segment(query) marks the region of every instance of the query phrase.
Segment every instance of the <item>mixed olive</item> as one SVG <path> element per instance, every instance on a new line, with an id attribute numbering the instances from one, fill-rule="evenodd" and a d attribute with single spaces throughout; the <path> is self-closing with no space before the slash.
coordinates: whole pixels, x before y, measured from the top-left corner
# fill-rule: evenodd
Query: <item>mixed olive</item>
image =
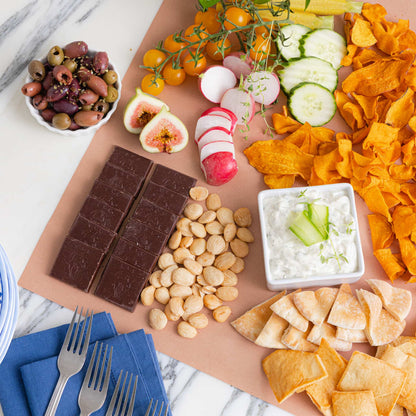
<path id="1" fill-rule="evenodd" d="M 102 51 L 94 53 L 90 52 L 86 43 L 82 41 L 74 41 L 64 47 L 54 46 L 50 49 L 44 62 L 35 59 L 29 63 L 28 70 L 32 81 L 25 84 L 22 88 L 22 94 L 32 98 L 32 106 L 38 110 L 43 119 L 58 129 L 75 130 L 92 126 L 98 123 L 107 113 L 118 98 L 119 92 L 116 86 L 118 80 L 117 73 L 109 67 L 109 61 L 107 53 Z"/>

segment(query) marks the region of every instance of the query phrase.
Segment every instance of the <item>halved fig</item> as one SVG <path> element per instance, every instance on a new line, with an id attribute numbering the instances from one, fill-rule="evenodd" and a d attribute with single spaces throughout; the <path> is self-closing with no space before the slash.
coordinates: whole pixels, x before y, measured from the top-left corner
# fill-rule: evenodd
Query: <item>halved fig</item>
<path id="1" fill-rule="evenodd" d="M 164 105 L 169 111 L 169 107 L 162 101 L 150 95 L 143 92 L 140 88 L 136 88 L 136 94 L 128 102 L 124 111 L 124 124 L 126 129 L 130 132 L 135 134 L 139 134 L 145 126 L 155 115 L 159 113 Z"/>
<path id="2" fill-rule="evenodd" d="M 143 149 L 151 153 L 157 153 L 162 152 L 173 153 L 182 150 L 188 144 L 188 132 L 185 126 L 181 120 L 168 111 L 167 107 L 163 106 L 159 113 L 150 120 L 143 129 L 140 135 L 140 139 Z"/>

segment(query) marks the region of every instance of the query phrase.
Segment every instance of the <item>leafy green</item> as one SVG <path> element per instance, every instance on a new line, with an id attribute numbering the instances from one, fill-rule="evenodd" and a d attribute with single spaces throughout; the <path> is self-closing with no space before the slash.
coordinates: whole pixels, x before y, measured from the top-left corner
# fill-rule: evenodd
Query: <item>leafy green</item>
<path id="1" fill-rule="evenodd" d="M 199 0 L 200 5 L 205 9 L 206 9 L 213 6 L 217 4 L 220 0 Z"/>

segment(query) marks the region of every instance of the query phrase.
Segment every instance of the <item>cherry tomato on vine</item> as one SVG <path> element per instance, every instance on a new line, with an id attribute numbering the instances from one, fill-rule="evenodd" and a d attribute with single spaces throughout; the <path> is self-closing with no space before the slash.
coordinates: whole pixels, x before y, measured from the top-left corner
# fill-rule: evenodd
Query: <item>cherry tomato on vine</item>
<path id="1" fill-rule="evenodd" d="M 260 36 L 258 36 L 254 42 L 253 41 L 252 47 L 249 52 L 250 57 L 254 60 L 258 62 L 268 58 L 271 48 L 271 43 L 269 39 L 267 37 L 266 39 Z"/>
<path id="2" fill-rule="evenodd" d="M 205 46 L 206 42 L 207 41 L 203 41 L 209 36 L 209 34 L 206 28 L 202 25 L 193 24 L 195 25 L 190 25 L 185 31 L 183 37 L 184 39 L 190 43 L 198 42 L 191 46 L 191 47 L 195 49 Z"/>
<path id="3" fill-rule="evenodd" d="M 224 14 L 225 19 L 224 24 L 225 29 L 230 30 L 247 25 L 251 19 L 251 15 L 244 10 L 238 7 L 233 6 L 227 9 Z"/>
<path id="4" fill-rule="evenodd" d="M 255 32 L 257 37 L 261 37 L 265 39 L 269 37 L 270 36 L 270 32 L 268 27 L 264 26 L 258 26 L 255 28 Z"/>
<path id="5" fill-rule="evenodd" d="M 198 25 L 202 24 L 207 30 L 211 34 L 218 33 L 221 29 L 221 24 L 218 19 L 218 14 L 215 8 L 210 7 L 205 11 L 198 11 L 194 19 L 194 24 Z"/>
<path id="6" fill-rule="evenodd" d="M 186 43 L 183 41 L 179 40 L 179 37 L 177 34 L 171 34 L 164 40 L 163 45 L 164 49 L 172 53 L 179 51 L 186 47 Z"/>
<path id="7" fill-rule="evenodd" d="M 223 57 L 227 56 L 230 54 L 231 50 L 231 43 L 229 39 L 225 38 L 226 39 L 221 39 L 217 41 L 209 41 L 206 46 L 205 48 L 205 52 L 211 59 L 219 61 L 223 59 Z"/>
<path id="8" fill-rule="evenodd" d="M 141 82 L 141 88 L 143 92 L 153 95 L 157 95 L 161 93 L 164 88 L 164 83 L 163 79 L 159 78 L 155 78 L 155 74 L 151 73 L 143 77 L 142 81 Z"/>
<path id="9" fill-rule="evenodd" d="M 143 64 L 144 66 L 154 68 L 160 65 L 166 58 L 166 54 L 163 52 L 157 49 L 150 49 L 144 54 L 143 59 Z M 148 68 L 145 69 L 152 71 L 152 69 Z"/>
<path id="10" fill-rule="evenodd" d="M 200 75 L 206 67 L 207 66 L 207 62 L 205 57 L 202 53 L 198 53 L 196 57 L 196 62 L 195 60 L 189 52 L 184 56 L 183 63 L 183 67 L 186 74 L 193 76 Z"/>
<path id="11" fill-rule="evenodd" d="M 164 80 L 168 85 L 172 85 L 174 86 L 179 85 L 183 83 L 186 77 L 186 74 L 184 69 L 180 67 L 178 68 L 174 68 L 172 62 L 168 62 L 164 67 L 162 71 L 162 75 Z"/>

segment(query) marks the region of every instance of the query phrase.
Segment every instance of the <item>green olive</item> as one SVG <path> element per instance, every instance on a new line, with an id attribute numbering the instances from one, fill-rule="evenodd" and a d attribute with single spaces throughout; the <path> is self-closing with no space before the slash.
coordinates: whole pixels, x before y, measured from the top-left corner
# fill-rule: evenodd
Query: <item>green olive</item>
<path id="1" fill-rule="evenodd" d="M 41 62 L 37 60 L 34 60 L 30 62 L 28 67 L 28 71 L 31 77 L 34 81 L 42 81 L 44 78 L 46 74 L 45 68 L 42 62 Z"/>
<path id="2" fill-rule="evenodd" d="M 113 70 L 108 70 L 103 76 L 104 81 L 109 85 L 113 85 L 118 79 L 117 73 Z"/>
<path id="3" fill-rule="evenodd" d="M 111 85 L 109 85 L 107 91 L 107 96 L 104 98 L 107 103 L 112 103 L 116 101 L 118 97 L 118 90 L 114 87 Z"/>
<path id="4" fill-rule="evenodd" d="M 53 116 L 52 120 L 52 124 L 55 128 L 59 129 L 64 130 L 69 128 L 71 124 L 71 119 L 69 115 L 65 113 L 58 113 Z"/>
<path id="5" fill-rule="evenodd" d="M 93 109 L 93 104 L 87 104 L 82 106 L 82 110 L 87 111 L 89 111 Z"/>
<path id="6" fill-rule="evenodd" d="M 100 99 L 93 105 L 92 110 L 101 112 L 104 114 L 105 114 L 109 111 L 110 107 L 109 103 L 105 101 L 102 99 Z"/>
<path id="7" fill-rule="evenodd" d="M 67 59 L 64 60 L 63 65 L 72 73 L 74 73 L 76 70 L 78 66 L 75 60 L 67 58 Z"/>
<path id="8" fill-rule="evenodd" d="M 64 58 L 64 53 L 62 49 L 58 46 L 53 46 L 48 53 L 47 60 L 48 58 L 48 63 L 53 66 L 55 66 L 59 65 L 63 62 Z"/>

